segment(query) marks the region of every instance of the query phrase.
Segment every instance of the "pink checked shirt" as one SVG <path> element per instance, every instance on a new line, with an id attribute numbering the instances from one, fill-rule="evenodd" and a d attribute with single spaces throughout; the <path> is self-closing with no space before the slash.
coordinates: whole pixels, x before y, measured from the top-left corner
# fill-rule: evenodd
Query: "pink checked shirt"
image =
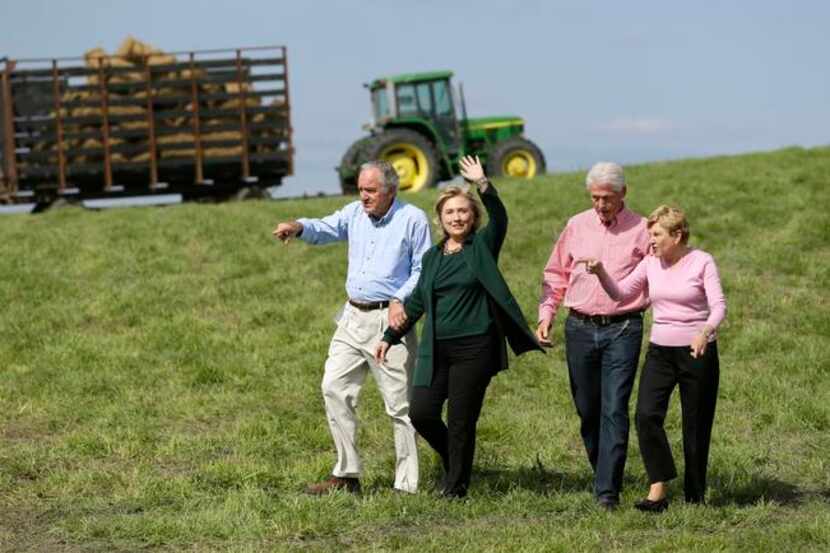
<path id="1" fill-rule="evenodd" d="M 649 237 L 645 218 L 623 207 L 612 224 L 606 227 L 593 208 L 571 217 L 556 243 L 543 272 L 542 293 L 539 308 L 539 320 L 552 320 L 564 297 L 575 261 L 581 258 L 591 258 L 600 260 L 611 277 L 618 281 L 628 275 L 649 252 Z M 613 315 L 646 309 L 648 301 L 645 291 L 619 302 L 611 299 L 603 289 L 598 279 L 594 278 L 590 281 L 594 291 L 582 305 L 572 307 L 587 315 Z"/>

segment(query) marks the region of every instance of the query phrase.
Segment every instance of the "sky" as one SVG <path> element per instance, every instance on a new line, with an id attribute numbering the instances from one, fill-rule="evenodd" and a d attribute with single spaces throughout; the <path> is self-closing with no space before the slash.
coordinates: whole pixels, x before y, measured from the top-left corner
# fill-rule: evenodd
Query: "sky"
<path id="1" fill-rule="evenodd" d="M 364 133 L 360 127 L 371 119 L 368 94 L 362 85 L 377 76 L 449 68 L 463 84 L 469 116 L 518 115 L 526 120 L 526 136 L 541 146 L 551 172 L 584 169 L 602 159 L 625 164 L 756 151 L 795 145 L 807 147 L 830 144 L 830 32 L 830 1 L 769 0 L 672 2 L 660 1 L 550 1 L 353 0 L 189 1 L 0 0 L 0 57 L 18 58 L 76 56 L 96 46 L 113 52 L 128 34 L 169 52 L 282 44 L 287 46 L 296 173 L 285 180 L 280 196 L 339 192 L 335 169 L 347 147 Z"/>

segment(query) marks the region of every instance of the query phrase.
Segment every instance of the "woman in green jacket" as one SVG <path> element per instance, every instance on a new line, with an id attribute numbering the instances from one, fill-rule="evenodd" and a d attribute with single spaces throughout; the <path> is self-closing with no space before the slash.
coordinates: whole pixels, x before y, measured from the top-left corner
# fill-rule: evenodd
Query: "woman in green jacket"
<path id="1" fill-rule="evenodd" d="M 388 328 L 376 351 L 376 361 L 382 364 L 389 346 L 395 344 L 422 316 L 426 316 L 412 381 L 413 385 L 409 416 L 417 431 L 440 456 L 445 470 L 441 493 L 444 497 L 457 498 L 466 496 L 469 485 L 475 446 L 476 427 L 486 389 L 493 375 L 507 367 L 506 340 L 517 355 L 533 349 L 542 351 L 534 335 L 529 331 L 526 320 L 498 268 L 497 261 L 507 230 L 507 213 L 493 186 L 486 178 L 479 159 L 468 156 L 460 161 L 461 174 L 468 181 L 475 183 L 489 218 L 488 224 L 479 230 L 481 222 L 481 207 L 472 194 L 457 186 L 448 187 L 440 196 L 435 208 L 444 238 L 424 254 L 418 284 L 405 305 L 406 321 L 400 328 Z M 441 420 L 441 410 L 447 400 L 447 425 Z"/>

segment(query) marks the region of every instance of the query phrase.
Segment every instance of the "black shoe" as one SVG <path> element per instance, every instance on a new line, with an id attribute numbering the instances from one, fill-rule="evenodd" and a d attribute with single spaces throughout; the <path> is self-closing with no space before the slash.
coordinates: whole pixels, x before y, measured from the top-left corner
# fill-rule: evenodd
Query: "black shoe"
<path id="1" fill-rule="evenodd" d="M 446 488 L 441 490 L 439 494 L 442 499 L 457 500 L 461 500 L 467 498 L 467 490 L 464 488 Z"/>
<path id="2" fill-rule="evenodd" d="M 612 511 L 616 510 L 619 505 L 619 500 L 613 497 L 604 496 L 606 497 L 600 497 L 596 500 L 599 507 L 607 511 Z"/>
<path id="3" fill-rule="evenodd" d="M 662 499 L 655 501 L 650 500 L 646 498 L 635 503 L 634 507 L 638 510 L 645 512 L 650 512 L 657 513 L 667 511 L 669 504 L 668 499 L 664 497 Z"/>

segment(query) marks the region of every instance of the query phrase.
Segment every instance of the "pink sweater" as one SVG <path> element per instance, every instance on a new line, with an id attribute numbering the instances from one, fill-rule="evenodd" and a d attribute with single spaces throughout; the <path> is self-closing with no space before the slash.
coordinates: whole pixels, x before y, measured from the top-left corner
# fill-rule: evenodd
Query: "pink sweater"
<path id="1" fill-rule="evenodd" d="M 688 346 L 706 324 L 716 330 L 726 315 L 726 303 L 715 262 L 711 255 L 703 251 L 693 249 L 672 266 L 667 267 L 660 258 L 650 255 L 644 258 L 630 274 L 617 283 L 612 280 L 603 279 L 603 286 L 612 298 L 618 300 L 638 295 L 646 289 L 653 306 L 653 320 L 650 341 L 656 345 L 669 346 Z M 712 332 L 710 341 L 716 340 L 716 333 Z"/>

